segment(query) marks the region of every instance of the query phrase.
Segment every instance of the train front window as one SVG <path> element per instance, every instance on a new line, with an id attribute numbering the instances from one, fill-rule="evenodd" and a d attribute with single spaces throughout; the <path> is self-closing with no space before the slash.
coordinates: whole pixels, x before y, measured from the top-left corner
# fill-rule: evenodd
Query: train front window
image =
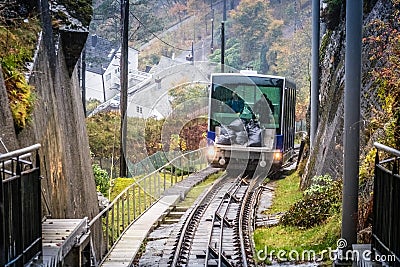
<path id="1" fill-rule="evenodd" d="M 280 129 L 280 117 L 282 89 L 281 85 L 256 85 L 255 83 L 248 83 L 222 84 L 212 84 L 211 99 L 210 130 L 215 132 L 215 126 L 228 125 L 234 120 L 238 118 L 245 120 L 255 119 L 255 120 L 259 121 L 261 127 L 272 129 Z"/>

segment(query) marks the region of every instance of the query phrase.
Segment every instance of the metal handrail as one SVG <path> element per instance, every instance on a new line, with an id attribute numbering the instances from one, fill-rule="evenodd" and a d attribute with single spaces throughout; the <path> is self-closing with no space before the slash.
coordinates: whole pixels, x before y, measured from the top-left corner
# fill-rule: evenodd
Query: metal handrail
<path id="1" fill-rule="evenodd" d="M 42 235 L 41 224 L 41 205 L 40 188 L 41 188 L 38 150 L 41 145 L 37 144 L 32 146 L 3 154 L 0 154 L 0 193 L 2 197 L 0 200 L 0 206 L 5 207 L 0 212 L 0 220 L 10 222 L 0 229 L 0 236 L 5 237 L 1 242 L 0 247 L 0 266 L 12 266 L 16 265 L 21 266 L 27 263 L 40 254 L 41 250 Z M 36 162 L 24 160 L 26 158 L 35 155 L 36 151 Z"/>
<path id="2" fill-rule="evenodd" d="M 381 150 L 394 155 L 397 157 L 400 157 L 400 151 L 390 147 L 377 142 L 375 142 L 374 145 L 378 150 Z"/>
<path id="3" fill-rule="evenodd" d="M 134 222 L 162 196 L 161 191 L 166 190 L 165 186 L 166 176 L 162 179 L 163 170 L 190 154 L 196 153 L 200 153 L 200 162 L 198 160 L 194 161 L 187 160 L 188 165 L 177 167 L 182 170 L 180 175 L 175 173 L 175 183 L 178 182 L 178 175 L 183 181 L 183 172 L 187 169 L 188 173 L 195 167 L 200 164 L 202 168 L 206 166 L 207 162 L 202 151 L 206 148 L 202 148 L 186 153 L 174 158 L 164 165 L 156 170 L 139 179 L 134 181 L 131 185 L 127 187 L 113 199 L 114 200 L 110 203 L 91 220 L 88 225 L 90 228 L 101 222 L 103 225 L 102 233 L 105 240 L 93 247 L 103 247 L 105 244 L 105 248 L 95 254 L 101 257 L 95 261 L 102 263 L 127 228 Z M 172 176 L 169 185 L 174 184 L 174 176 Z M 136 203 L 136 197 L 138 197 L 138 201 Z M 140 199 L 144 196 L 144 200 Z M 142 210 L 143 205 L 144 209 Z"/>
<path id="4" fill-rule="evenodd" d="M 4 154 L 0 154 L 0 161 L 5 161 L 21 155 L 25 154 L 38 150 L 41 146 L 40 144 L 37 144 L 24 148 L 10 152 Z"/>
<path id="5" fill-rule="evenodd" d="M 156 170 L 136 181 L 132 184 L 124 189 L 121 193 L 117 195 L 111 203 L 106 207 L 95 217 L 89 222 L 89 226 L 93 225 L 94 221 L 103 216 L 106 211 L 107 211 L 113 207 L 121 197 L 127 193 L 133 186 L 137 186 L 141 182 L 155 174 L 158 173 L 164 169 L 169 166 L 175 161 L 182 157 L 195 152 L 199 152 L 205 149 L 206 148 L 201 148 L 181 155 L 173 159 L 166 164 Z"/>
<path id="6" fill-rule="evenodd" d="M 379 154 L 377 151 L 375 158 L 375 173 L 374 177 L 373 208 L 372 239 L 372 246 L 375 253 L 381 253 L 384 255 L 390 255 L 395 262 L 394 265 L 400 263 L 400 248 L 397 241 L 399 238 L 398 218 L 397 213 L 398 211 L 397 204 L 399 200 L 400 187 L 399 189 L 400 182 L 399 169 L 400 151 L 377 142 L 373 145 L 379 150 L 390 154 L 390 158 L 382 160 L 379 159 Z"/>

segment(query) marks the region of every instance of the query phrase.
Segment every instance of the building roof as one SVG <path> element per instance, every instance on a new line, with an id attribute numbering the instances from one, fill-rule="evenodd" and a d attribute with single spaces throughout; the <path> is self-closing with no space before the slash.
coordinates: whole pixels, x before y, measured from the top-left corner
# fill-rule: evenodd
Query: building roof
<path id="1" fill-rule="evenodd" d="M 105 71 L 111 62 L 118 50 L 120 46 L 120 44 L 116 42 L 114 43 L 108 40 L 94 34 L 95 35 L 91 35 L 87 38 L 86 47 L 86 70 L 100 75 L 104 74 Z"/>

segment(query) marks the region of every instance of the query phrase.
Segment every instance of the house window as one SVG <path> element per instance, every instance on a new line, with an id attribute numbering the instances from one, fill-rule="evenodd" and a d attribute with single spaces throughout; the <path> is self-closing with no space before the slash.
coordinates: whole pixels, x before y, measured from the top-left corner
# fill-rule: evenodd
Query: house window
<path id="1" fill-rule="evenodd" d="M 138 113 L 142 114 L 143 112 L 142 107 L 138 106 L 137 107 L 137 113 Z"/>
<path id="2" fill-rule="evenodd" d="M 106 75 L 106 81 L 110 80 L 111 78 L 111 73 L 110 73 Z"/>

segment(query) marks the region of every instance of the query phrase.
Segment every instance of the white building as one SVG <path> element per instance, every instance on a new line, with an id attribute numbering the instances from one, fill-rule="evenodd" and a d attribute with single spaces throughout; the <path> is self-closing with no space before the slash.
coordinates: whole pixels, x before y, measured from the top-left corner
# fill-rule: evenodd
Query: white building
<path id="1" fill-rule="evenodd" d="M 96 35 L 92 35 L 88 37 L 86 45 L 86 71 L 85 76 L 86 99 L 96 99 L 102 102 L 105 102 L 120 92 L 120 45 L 109 41 Z M 129 82 L 128 87 L 133 85 L 141 80 L 139 76 L 139 81 L 134 77 L 140 75 L 138 72 L 138 50 L 128 47 L 128 60 Z"/>

